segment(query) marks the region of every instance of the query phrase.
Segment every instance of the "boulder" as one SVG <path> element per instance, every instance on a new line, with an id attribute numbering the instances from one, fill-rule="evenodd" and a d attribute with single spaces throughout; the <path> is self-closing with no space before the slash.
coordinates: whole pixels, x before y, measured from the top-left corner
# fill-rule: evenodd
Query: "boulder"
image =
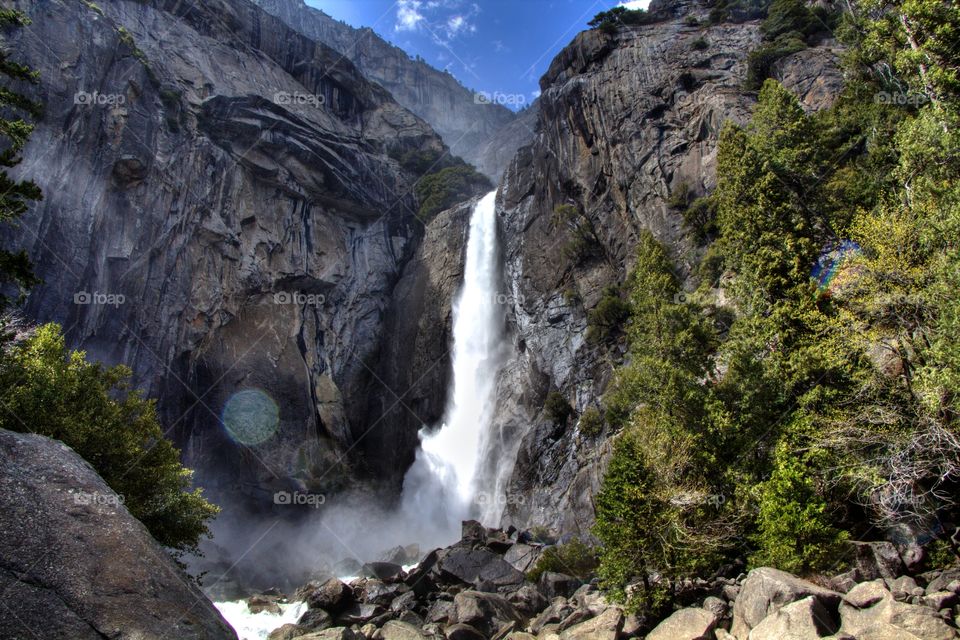
<path id="1" fill-rule="evenodd" d="M 390 620 L 383 625 L 380 630 L 380 637 L 384 640 L 425 640 L 425 635 L 416 627 L 410 624 L 400 621 L 394 620 Z"/>
<path id="2" fill-rule="evenodd" d="M 925 592 L 923 588 L 918 586 L 914 578 L 907 576 L 901 576 L 894 579 L 884 579 L 889 590 L 895 599 L 902 601 L 906 600 L 912 596 L 923 596 Z"/>
<path id="3" fill-rule="evenodd" d="M 896 578 L 904 573 L 905 567 L 894 543 L 883 541 L 874 542 L 851 542 L 853 549 L 853 562 L 864 580 L 872 580 L 878 578 L 887 578 L 892 579 Z"/>
<path id="4" fill-rule="evenodd" d="M 263 612 L 267 612 L 274 615 L 279 615 L 281 612 L 278 602 L 279 597 L 273 596 L 269 596 L 261 594 L 257 594 L 247 599 L 246 603 L 247 607 L 251 614 L 257 614 Z"/>
<path id="5" fill-rule="evenodd" d="M 355 600 L 352 588 L 336 578 L 332 578 L 322 583 L 311 582 L 296 591 L 294 599 L 306 602 L 309 608 L 320 608 L 335 616 L 353 604 Z"/>
<path id="6" fill-rule="evenodd" d="M 310 631 L 322 630 L 333 626 L 333 621 L 330 615 L 323 609 L 316 608 L 310 609 L 303 613 L 297 622 L 297 626 Z"/>
<path id="7" fill-rule="evenodd" d="M 347 627 L 337 627 L 323 630 L 296 637 L 295 640 L 365 640 L 363 635 Z"/>
<path id="8" fill-rule="evenodd" d="M 456 595 L 454 600 L 455 612 L 455 622 L 472 626 L 488 636 L 493 634 L 510 622 L 520 624 L 524 621 L 522 616 L 513 605 L 502 596 L 495 594 L 472 591 L 466 591 Z"/>
<path id="9" fill-rule="evenodd" d="M 703 608 L 712 613 L 719 619 L 721 619 L 729 613 L 729 605 L 723 600 L 714 596 L 709 596 L 703 600 L 702 608 Z"/>
<path id="10" fill-rule="evenodd" d="M 542 552 L 542 547 L 520 543 L 516 543 L 509 547 L 504 554 L 503 559 L 520 572 L 526 573 L 534 567 Z"/>
<path id="11" fill-rule="evenodd" d="M 72 640 L 102 640 L 106 637 L 236 640 L 236 634 L 190 577 L 179 568 L 169 553 L 154 540 L 144 526 L 131 515 L 120 499 L 86 461 L 60 442 L 36 435 L 16 433 L 0 429 L 0 585 L 4 606 L 0 606 L 0 638 L 68 638 Z"/>
<path id="12" fill-rule="evenodd" d="M 938 611 L 951 608 L 960 603 L 957 594 L 951 591 L 939 591 L 923 596 L 921 599 L 922 604 L 934 610 Z"/>
<path id="13" fill-rule="evenodd" d="M 295 624 L 288 623 L 283 625 L 272 631 L 267 635 L 267 640 L 294 640 L 312 632 L 310 630 Z"/>
<path id="14" fill-rule="evenodd" d="M 489 551 L 481 549 L 476 550 L 455 547 L 449 550 L 438 563 L 440 574 L 444 579 L 473 584 L 488 582 L 497 587 L 523 584 L 525 575 L 513 567 L 500 556 Z"/>
<path id="15" fill-rule="evenodd" d="M 676 611 L 654 628 L 647 636 L 647 640 L 713 640 L 713 631 L 718 621 L 718 616 L 712 612 L 701 608 L 687 608 Z"/>
<path id="16" fill-rule="evenodd" d="M 549 602 L 541 593 L 537 588 L 529 584 L 525 584 L 517 590 L 507 596 L 508 601 L 515 606 L 517 610 L 527 617 L 531 617 L 541 612 L 549 606 Z"/>
<path id="17" fill-rule="evenodd" d="M 417 604 L 416 594 L 412 591 L 409 591 L 394 598 L 389 605 L 389 609 L 394 612 L 400 612 L 414 609 Z"/>
<path id="18" fill-rule="evenodd" d="M 402 581 L 405 576 L 402 567 L 398 564 L 387 562 L 372 562 L 362 565 L 361 571 L 361 575 L 371 578 L 375 578 L 386 583 L 397 582 Z"/>
<path id="19" fill-rule="evenodd" d="M 564 597 L 557 597 L 552 601 L 548 607 L 544 610 L 530 622 L 529 628 L 532 633 L 537 634 L 547 625 L 552 624 L 556 624 L 567 618 L 574 610 Z"/>
<path id="20" fill-rule="evenodd" d="M 426 618 L 428 622 L 441 623 L 448 623 L 456 617 L 456 609 L 453 602 L 446 600 L 435 600 L 428 608 L 426 614 Z"/>
<path id="21" fill-rule="evenodd" d="M 945 590 L 960 593 L 960 569 L 951 569 L 940 572 L 936 572 L 933 576 L 932 574 L 926 586 L 926 593 L 932 593 Z"/>
<path id="22" fill-rule="evenodd" d="M 487 640 L 486 636 L 477 629 L 467 624 L 457 623 L 447 627 L 443 632 L 447 640 Z"/>
<path id="23" fill-rule="evenodd" d="M 835 611 L 841 599 L 841 594 L 824 588 L 780 570 L 767 567 L 763 567 L 750 571 L 734 604 L 731 632 L 738 638 L 746 638 L 751 630 L 765 618 L 783 606 L 810 596 L 815 596 L 828 611 Z"/>
<path id="24" fill-rule="evenodd" d="M 616 608 L 610 608 L 600 615 L 563 630 L 560 634 L 560 640 L 616 640 L 623 624 L 623 612 Z"/>
<path id="25" fill-rule="evenodd" d="M 926 607 L 897 601 L 890 593 L 884 598 L 865 607 L 858 607 L 847 601 L 841 603 L 839 609 L 841 620 L 841 630 L 859 639 L 869 630 L 876 628 L 884 629 L 895 627 L 912 634 L 923 640 L 951 640 L 956 638 L 956 632 L 934 611 Z"/>
<path id="26" fill-rule="evenodd" d="M 749 640 L 817 640 L 832 634 L 837 630 L 838 624 L 831 614 L 826 610 L 820 600 L 813 596 L 810 596 L 784 606 L 768 616 L 752 629 L 748 636 Z"/>
<path id="27" fill-rule="evenodd" d="M 571 596 L 582 583 L 582 581 L 570 575 L 552 572 L 543 572 L 538 582 L 541 593 L 549 599 L 561 596 L 567 597 Z"/>
<path id="28" fill-rule="evenodd" d="M 376 579 L 368 579 L 353 587 L 354 594 L 357 600 L 364 603 L 388 606 L 396 597 L 401 591 L 401 586 L 405 590 L 408 588 L 400 584 L 388 584 Z"/>
<path id="29" fill-rule="evenodd" d="M 892 596 L 883 580 L 878 579 L 868 582 L 864 582 L 857 585 L 844 596 L 844 601 L 858 608 L 865 608 L 871 606 L 880 601 Z"/>
<path id="30" fill-rule="evenodd" d="M 536 640 L 535 636 L 531 634 L 526 632 L 515 631 L 508 634 L 505 640 Z"/>
<path id="31" fill-rule="evenodd" d="M 386 611 L 380 605 L 355 603 L 340 612 L 336 617 L 337 624 L 345 626 L 360 625 L 364 624 L 381 615 Z"/>

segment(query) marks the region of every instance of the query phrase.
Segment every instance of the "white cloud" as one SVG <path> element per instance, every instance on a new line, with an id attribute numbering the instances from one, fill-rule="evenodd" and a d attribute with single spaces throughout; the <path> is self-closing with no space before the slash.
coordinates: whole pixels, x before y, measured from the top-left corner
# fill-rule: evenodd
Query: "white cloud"
<path id="1" fill-rule="evenodd" d="M 473 20 L 480 12 L 480 7 L 475 3 L 468 4 L 461 0 L 397 0 L 397 16 L 394 28 L 397 32 L 426 30 L 435 42 L 445 46 L 458 37 L 476 32 L 477 28 Z"/>
<path id="2" fill-rule="evenodd" d="M 651 0 L 629 0 L 627 1 L 623 1 L 618 5 L 626 8 L 630 10 L 636 10 L 638 9 L 647 10 Z"/>
<path id="3" fill-rule="evenodd" d="M 419 0 L 398 0 L 397 19 L 395 26 L 395 31 L 415 31 L 425 19 L 424 15 L 419 11 L 423 3 Z"/>

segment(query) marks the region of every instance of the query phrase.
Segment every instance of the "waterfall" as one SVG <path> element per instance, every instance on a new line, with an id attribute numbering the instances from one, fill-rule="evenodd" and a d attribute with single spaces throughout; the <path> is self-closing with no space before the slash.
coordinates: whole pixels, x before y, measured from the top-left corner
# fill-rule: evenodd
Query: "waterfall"
<path id="1" fill-rule="evenodd" d="M 494 191 L 479 200 L 472 213 L 469 230 L 463 284 L 453 306 L 453 377 L 443 421 L 439 429 L 422 429 L 420 433 L 421 444 L 414 463 L 406 474 L 403 487 L 402 510 L 407 517 L 420 519 L 438 541 L 449 542 L 459 534 L 460 520 L 483 514 L 480 505 L 497 497 L 480 494 L 490 483 L 490 479 L 479 477 L 482 440 L 486 431 L 490 429 L 494 413 L 496 380 L 505 358 L 497 237 Z"/>

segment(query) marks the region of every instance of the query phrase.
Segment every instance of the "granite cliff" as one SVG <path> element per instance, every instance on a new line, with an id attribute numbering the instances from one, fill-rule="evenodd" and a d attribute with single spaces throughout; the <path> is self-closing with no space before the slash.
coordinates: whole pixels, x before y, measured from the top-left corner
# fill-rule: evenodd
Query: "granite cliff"
<path id="1" fill-rule="evenodd" d="M 528 140 L 533 132 L 529 129 L 512 130 L 513 135 L 500 137 L 496 151 L 485 151 L 488 141 L 517 118 L 507 107 L 494 103 L 480 86 L 473 92 L 448 73 L 436 69 L 421 59 L 412 59 L 408 53 L 384 40 L 371 27 L 356 29 L 306 5 L 304 0 L 256 0 L 257 4 L 302 34 L 330 46 L 350 59 L 365 76 L 387 89 L 399 103 L 428 122 L 441 136 L 454 154 L 463 158 L 496 182 L 499 178 L 516 149 Z"/>

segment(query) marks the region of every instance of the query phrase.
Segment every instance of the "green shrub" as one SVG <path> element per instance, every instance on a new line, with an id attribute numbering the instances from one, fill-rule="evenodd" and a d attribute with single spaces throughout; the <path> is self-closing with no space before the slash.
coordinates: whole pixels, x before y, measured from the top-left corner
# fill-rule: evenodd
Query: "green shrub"
<path id="1" fill-rule="evenodd" d="M 129 386 L 130 370 L 122 366 L 107 368 L 87 362 L 83 352 L 67 352 L 59 325 L 47 324 L 22 343 L 8 346 L 0 356 L 0 403 L 6 408 L 0 415 L 0 428 L 16 431 L 30 431 L 62 441 L 88 461 L 114 491 L 124 498 L 126 508 L 143 523 L 158 542 L 178 551 L 193 551 L 201 537 L 208 534 L 207 523 L 219 510 L 203 498 L 200 489 L 190 490 L 192 472 L 181 465 L 178 452 L 166 438 L 158 422 L 153 401 L 145 400 Z"/>
<path id="2" fill-rule="evenodd" d="M 691 46 L 694 50 L 701 51 L 705 50 L 709 48 L 709 44 L 707 40 L 701 37 L 694 41 Z"/>
<path id="3" fill-rule="evenodd" d="M 628 302 L 623 300 L 617 287 L 611 285 L 605 289 L 601 298 L 596 307 L 588 312 L 587 340 L 593 342 L 607 342 L 623 333 L 624 326 L 630 315 L 630 306 Z"/>
<path id="4" fill-rule="evenodd" d="M 759 485 L 760 496 L 758 530 L 755 539 L 758 549 L 751 559 L 753 566 L 774 566 L 785 571 L 801 574 L 827 569 L 841 569 L 837 561 L 841 556 L 848 534 L 833 527 L 826 500 L 820 495 L 804 461 L 794 452 L 795 448 L 783 443 L 776 450 L 773 472 L 769 480 Z"/>
<path id="5" fill-rule="evenodd" d="M 686 16 L 684 20 L 685 25 L 692 27 L 696 27 L 700 26 L 700 22 L 698 18 L 692 14 Z"/>
<path id="6" fill-rule="evenodd" d="M 581 414 L 579 422 L 579 429 L 582 434 L 588 437 L 594 437 L 599 436 L 602 432 L 604 425 L 603 417 L 600 411 L 595 407 L 589 407 Z"/>
<path id="7" fill-rule="evenodd" d="M 562 253 L 577 266 L 591 258 L 603 256 L 603 247 L 589 218 L 572 205 L 567 204 L 557 206 L 554 210 L 553 221 L 555 225 L 562 225 L 567 228 L 570 238 L 563 247 Z"/>
<path id="8" fill-rule="evenodd" d="M 617 6 L 609 10 L 598 13 L 594 17 L 588 24 L 591 28 L 598 28 L 605 32 L 614 32 L 621 26 L 627 26 L 649 24 L 656 21 L 653 15 L 642 9 L 631 10 L 621 6 Z"/>
<path id="9" fill-rule="evenodd" d="M 557 391 L 551 391 L 546 398 L 543 407 L 546 417 L 556 424 L 565 425 L 568 419 L 573 412 L 573 408 L 562 394 Z"/>
<path id="10" fill-rule="evenodd" d="M 713 239 L 717 233 L 716 219 L 717 213 L 717 207 L 716 200 L 708 195 L 696 199 L 684 209 L 682 215 L 685 228 L 689 231 L 696 242 L 703 244 Z"/>
<path id="11" fill-rule="evenodd" d="M 598 565 L 598 556 L 596 550 L 584 543 L 579 538 L 575 538 L 568 543 L 550 547 L 545 550 L 538 559 L 533 569 L 528 572 L 527 576 L 530 581 L 537 582 L 543 574 L 549 572 L 560 573 L 572 576 L 584 581 L 591 579 Z"/>
<path id="12" fill-rule="evenodd" d="M 683 209 L 689 204 L 692 193 L 690 186 L 687 182 L 682 182 L 675 188 L 674 188 L 667 201 L 668 206 L 673 209 Z"/>
<path id="13" fill-rule="evenodd" d="M 420 206 L 417 216 L 425 225 L 438 213 L 470 198 L 490 191 L 493 187 L 490 180 L 470 165 L 463 164 L 445 168 L 436 173 L 425 176 L 416 184 L 416 193 Z"/>
<path id="14" fill-rule="evenodd" d="M 802 39 L 791 33 L 781 36 L 777 40 L 763 45 L 749 53 L 747 61 L 747 74 L 744 86 L 749 90 L 758 90 L 765 80 L 771 77 L 774 64 L 785 56 L 804 50 L 807 46 Z"/>

